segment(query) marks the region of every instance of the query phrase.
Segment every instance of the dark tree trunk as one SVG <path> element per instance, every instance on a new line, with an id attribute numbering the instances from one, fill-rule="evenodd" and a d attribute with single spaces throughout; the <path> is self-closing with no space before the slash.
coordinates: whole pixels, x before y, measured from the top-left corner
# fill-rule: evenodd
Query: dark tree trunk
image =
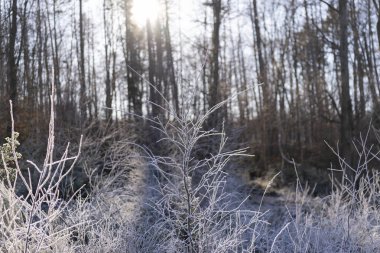
<path id="1" fill-rule="evenodd" d="M 9 39 L 7 53 L 7 64 L 8 69 L 7 74 L 8 94 L 9 98 L 13 103 L 13 111 L 15 112 L 17 109 L 18 87 L 17 72 L 18 67 L 17 66 L 15 52 L 15 47 L 17 35 L 17 19 L 18 13 L 17 0 L 12 1 L 11 11 L 10 16 L 11 14 L 11 23 L 9 29 Z M 9 137 L 11 133 L 11 120 L 8 120 L 7 133 Z M 7 108 L 9 112 L 8 102 Z"/>
<path id="2" fill-rule="evenodd" d="M 363 67 L 364 65 L 363 56 L 363 52 L 361 52 L 360 47 L 360 38 L 358 28 L 358 23 L 356 10 L 355 5 L 355 1 L 352 1 L 352 19 L 351 26 L 353 31 L 354 45 L 354 53 L 356 61 L 356 68 L 355 79 L 356 79 L 359 91 L 359 97 L 358 116 L 357 114 L 358 119 L 362 118 L 365 114 L 365 106 L 364 81 L 364 71 Z M 372 102 L 377 103 L 377 100 Z M 371 94 L 373 94 L 372 91 Z"/>
<path id="3" fill-rule="evenodd" d="M 150 21 L 147 21 L 146 30 L 147 28 L 147 33 L 148 55 L 148 64 L 149 62 L 148 70 L 148 74 L 149 86 L 150 94 L 149 92 L 150 97 L 149 99 L 151 103 L 151 114 L 153 117 L 157 117 L 159 112 L 158 111 L 158 103 L 157 98 L 159 95 L 157 91 L 157 86 L 155 81 L 156 71 L 155 53 L 154 46 L 152 31 L 152 27 L 151 26 Z"/>
<path id="4" fill-rule="evenodd" d="M 8 85 L 9 99 L 13 101 L 14 105 L 18 104 L 17 103 L 17 66 L 15 52 L 15 47 L 17 35 L 17 19 L 18 13 L 17 0 L 13 0 L 12 2 L 11 13 L 11 22 L 9 30 L 9 41 L 7 54 L 8 56 L 8 74 L 7 72 L 8 80 Z"/>
<path id="5" fill-rule="evenodd" d="M 106 118 L 108 122 L 111 122 L 112 112 L 112 102 L 111 83 L 110 64 L 110 57 L 108 51 L 108 45 L 105 45 L 105 57 L 106 67 L 105 65 L 106 73 L 105 88 L 106 102 L 105 100 L 106 106 Z"/>
<path id="6" fill-rule="evenodd" d="M 258 14 L 257 7 L 257 1 L 253 0 L 253 9 L 252 22 L 254 23 L 256 46 L 258 58 L 259 66 L 259 72 L 258 81 L 261 85 L 262 89 L 262 95 L 263 99 L 261 119 L 262 124 L 261 128 L 262 141 L 261 158 L 263 162 L 264 167 L 266 167 L 267 161 L 267 157 L 269 153 L 269 147 L 268 147 L 270 139 L 268 135 L 270 134 L 269 124 L 270 120 L 269 118 L 271 113 L 274 113 L 271 107 L 271 99 L 269 89 L 269 85 L 268 80 L 266 62 L 265 64 L 262 46 L 262 41 Z"/>
<path id="7" fill-rule="evenodd" d="M 179 110 L 178 85 L 176 81 L 174 64 L 173 53 L 171 42 L 170 28 L 169 23 L 168 4 L 167 0 L 165 2 L 165 14 L 166 18 L 165 31 L 165 44 L 167 67 L 167 71 L 169 79 L 170 86 L 172 90 L 172 98 L 174 106 L 175 109 L 178 114 Z"/>
<path id="8" fill-rule="evenodd" d="M 84 44 L 84 38 L 83 19 L 82 0 L 79 0 L 79 29 L 80 57 L 80 62 L 79 60 L 80 66 L 80 99 L 79 103 L 81 115 L 81 124 L 86 120 L 87 116 L 87 112 L 86 107 L 87 107 L 86 94 L 86 80 L 85 73 Z"/>
<path id="9" fill-rule="evenodd" d="M 349 161 L 351 160 L 351 145 L 353 126 L 352 122 L 353 116 L 351 100 L 350 95 L 349 75 L 348 54 L 348 34 L 347 30 L 348 26 L 348 11 L 347 0 L 339 0 L 339 23 L 340 31 L 339 35 L 340 41 L 339 55 L 340 63 L 340 71 L 341 93 L 341 98 L 340 102 L 341 106 L 341 123 L 340 128 L 342 153 L 343 157 Z"/>
<path id="10" fill-rule="evenodd" d="M 126 67 L 126 72 L 128 95 L 128 111 L 130 116 L 134 115 L 135 120 L 140 120 L 140 116 L 142 115 L 142 91 L 139 86 L 141 69 L 142 69 L 139 59 L 139 55 L 140 49 L 138 46 L 137 36 L 135 28 L 131 21 L 131 1 L 127 0 L 129 1 L 125 1 L 125 28 L 126 26 L 125 35 L 126 39 L 125 44 L 124 55 Z"/>
<path id="11" fill-rule="evenodd" d="M 212 0 L 213 17 L 213 21 L 212 44 L 211 67 L 211 80 L 209 86 L 209 108 L 211 108 L 218 104 L 220 99 L 219 82 L 219 66 L 220 44 L 220 35 L 221 17 L 221 13 L 222 5 L 221 0 Z M 209 123 L 210 127 L 214 127 L 219 123 L 221 116 L 218 110 L 211 115 L 209 119 Z"/>

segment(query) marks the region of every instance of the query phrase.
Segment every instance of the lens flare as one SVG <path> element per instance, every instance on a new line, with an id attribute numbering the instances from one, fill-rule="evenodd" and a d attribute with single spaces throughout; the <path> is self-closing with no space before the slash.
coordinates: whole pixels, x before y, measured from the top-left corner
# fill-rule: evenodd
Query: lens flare
<path id="1" fill-rule="evenodd" d="M 158 17 L 160 13 L 161 8 L 158 0 L 135 0 L 133 1 L 132 12 L 132 18 L 134 21 L 138 26 L 144 26 L 148 20 L 152 22 L 154 22 Z"/>

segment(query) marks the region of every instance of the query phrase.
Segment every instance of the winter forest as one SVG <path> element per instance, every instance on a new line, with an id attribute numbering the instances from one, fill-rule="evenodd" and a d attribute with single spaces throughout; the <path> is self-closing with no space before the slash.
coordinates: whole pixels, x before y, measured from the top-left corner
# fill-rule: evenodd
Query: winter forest
<path id="1" fill-rule="evenodd" d="M 380 0 L 48 0 L 0 0 L 0 252 L 219 252 L 380 252 L 380 66 Z"/>

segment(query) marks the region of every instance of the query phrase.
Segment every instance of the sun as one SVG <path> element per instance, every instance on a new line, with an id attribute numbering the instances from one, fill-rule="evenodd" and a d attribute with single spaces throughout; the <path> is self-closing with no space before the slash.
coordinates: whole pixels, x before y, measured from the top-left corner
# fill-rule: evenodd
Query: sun
<path id="1" fill-rule="evenodd" d="M 137 25 L 141 27 L 145 25 L 148 20 L 152 22 L 156 20 L 159 16 L 161 7 L 159 3 L 159 0 L 133 0 L 132 10 L 132 18 Z"/>

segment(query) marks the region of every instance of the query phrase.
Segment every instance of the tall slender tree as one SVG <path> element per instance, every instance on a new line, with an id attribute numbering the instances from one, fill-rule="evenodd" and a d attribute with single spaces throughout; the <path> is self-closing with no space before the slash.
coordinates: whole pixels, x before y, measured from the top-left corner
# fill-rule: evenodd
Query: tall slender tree
<path id="1" fill-rule="evenodd" d="M 85 121 L 87 117 L 87 109 L 86 88 L 86 84 L 85 63 L 85 48 L 84 44 L 85 40 L 84 36 L 84 24 L 83 15 L 84 17 L 83 10 L 83 0 L 79 0 L 79 33 L 80 55 L 79 59 L 80 76 L 79 74 L 80 82 L 80 97 L 79 104 L 81 115 L 81 122 L 83 123 L 84 119 Z"/>
<path id="2" fill-rule="evenodd" d="M 220 50 L 220 34 L 221 20 L 222 4 L 222 0 L 213 0 L 210 4 L 212 8 L 213 16 L 212 44 L 211 60 L 210 65 L 211 63 L 211 75 L 209 85 L 209 94 L 208 105 L 210 109 L 219 103 L 220 97 L 220 90 L 219 88 L 220 76 L 219 72 L 220 68 L 219 64 Z M 215 127 L 220 120 L 221 116 L 218 110 L 217 112 L 213 114 L 210 118 L 209 122 L 210 126 Z"/>
<path id="3" fill-rule="evenodd" d="M 350 90 L 348 56 L 348 23 L 349 25 L 348 16 L 348 0 L 339 0 L 339 26 L 340 30 L 339 34 L 340 42 L 339 50 L 340 68 L 341 94 L 341 98 L 340 102 L 341 108 L 341 119 L 340 128 L 342 149 L 343 153 L 343 157 L 350 159 L 351 154 L 351 144 L 353 127 L 352 123 L 353 117 L 352 106 L 350 94 Z"/>
<path id="4" fill-rule="evenodd" d="M 259 68 L 258 77 L 258 81 L 262 90 L 262 105 L 263 109 L 260 116 L 261 124 L 262 145 L 263 147 L 261 150 L 261 157 L 265 167 L 267 163 L 268 149 L 269 135 L 270 132 L 268 128 L 271 121 L 269 118 L 272 113 L 273 113 L 271 103 L 271 97 L 268 79 L 267 68 L 264 58 L 263 46 L 259 19 L 257 5 L 257 1 L 253 0 L 252 5 L 253 13 L 251 13 L 251 20 L 254 25 L 255 42 L 257 51 Z"/>

